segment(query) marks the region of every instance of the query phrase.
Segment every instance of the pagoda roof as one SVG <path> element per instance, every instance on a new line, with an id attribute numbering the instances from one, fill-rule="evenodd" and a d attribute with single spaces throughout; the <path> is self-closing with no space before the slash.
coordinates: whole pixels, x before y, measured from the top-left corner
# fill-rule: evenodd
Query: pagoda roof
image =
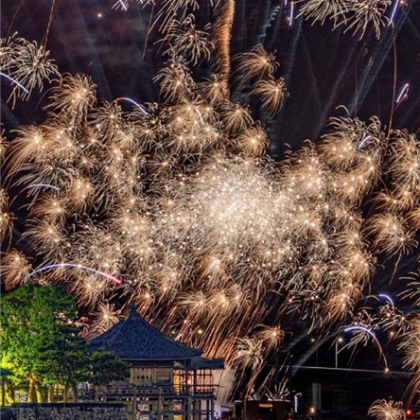
<path id="1" fill-rule="evenodd" d="M 202 356 L 203 350 L 190 347 L 188 345 L 175 341 L 144 320 L 132 307 L 128 317 L 122 320 L 105 332 L 90 341 L 90 351 L 102 350 L 111 351 L 122 359 L 153 360 L 171 360 L 176 361 L 190 359 Z"/>

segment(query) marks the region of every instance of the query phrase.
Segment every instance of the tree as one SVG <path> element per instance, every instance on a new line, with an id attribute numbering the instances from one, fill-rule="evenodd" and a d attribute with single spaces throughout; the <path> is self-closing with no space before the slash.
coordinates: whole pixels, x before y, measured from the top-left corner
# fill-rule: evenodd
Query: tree
<path id="1" fill-rule="evenodd" d="M 77 324 L 77 313 L 74 297 L 66 293 L 62 287 L 52 285 L 44 286 L 28 283 L 3 296 L 1 308 L 1 318 L 2 364 L 13 370 L 17 384 L 29 383 L 28 400 L 42 402 L 46 398 L 40 387 L 49 385 L 52 392 L 56 383 L 64 386 L 64 398 L 66 402 L 69 388 L 73 391 L 73 399 L 77 401 L 77 384 L 83 381 L 88 381 L 97 386 L 105 385 L 114 380 L 121 380 L 129 377 L 129 365 L 113 353 L 101 350 L 89 354 L 89 342 L 80 335 L 81 328 Z M 52 401 L 54 395 L 50 392 L 47 400 Z"/>
<path id="2" fill-rule="evenodd" d="M 57 335 L 54 337 L 48 337 L 44 340 L 43 345 L 40 349 L 39 370 L 43 384 L 50 385 L 50 390 L 54 390 L 52 386 L 57 383 L 64 385 L 64 401 L 66 402 L 68 398 L 68 391 L 70 387 L 73 394 L 73 399 L 77 401 L 77 384 L 87 379 L 87 374 L 89 367 L 88 342 L 82 337 L 73 332 L 71 326 L 67 326 L 68 332 L 63 328 L 62 335 Z M 49 398 L 51 401 L 52 394 Z"/>
<path id="3" fill-rule="evenodd" d="M 89 378 L 89 382 L 96 386 L 101 386 L 106 385 L 112 381 L 121 380 L 125 379 L 129 377 L 129 364 L 121 359 L 113 352 L 102 350 L 97 350 L 91 354 L 91 369 Z"/>
<path id="4" fill-rule="evenodd" d="M 70 386 L 75 392 L 77 383 L 84 379 L 89 365 L 88 342 L 80 336 L 80 328 L 76 323 L 77 317 L 75 301 L 73 297 L 65 292 L 63 288 L 54 285 L 44 286 L 28 283 L 3 296 L 1 308 L 1 333 L 3 362 L 15 372 L 15 377 L 18 383 L 29 383 L 28 397 L 29 401 L 44 401 L 44 396 L 41 390 L 41 385 L 63 384 L 66 389 Z M 76 399 L 78 394 L 74 393 Z"/>

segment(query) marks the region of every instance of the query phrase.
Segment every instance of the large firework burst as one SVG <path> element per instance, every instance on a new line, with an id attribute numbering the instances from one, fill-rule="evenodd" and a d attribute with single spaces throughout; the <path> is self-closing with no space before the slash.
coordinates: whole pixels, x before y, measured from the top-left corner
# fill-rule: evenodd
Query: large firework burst
<path id="1" fill-rule="evenodd" d="M 80 308 L 92 314 L 90 337 L 110 327 L 133 302 L 144 317 L 183 341 L 203 348 L 209 357 L 222 356 L 240 375 L 252 368 L 248 392 L 267 361 L 287 337 L 287 332 L 303 329 L 322 335 L 347 328 L 353 335 L 352 344 L 380 344 L 374 332 L 381 329 L 402 340 L 411 335 L 399 348 L 406 353 L 405 366 L 419 376 L 420 368 L 412 350 L 418 339 L 418 320 L 405 316 L 391 301 L 378 298 L 372 308 L 366 306 L 379 257 L 397 257 L 415 249 L 420 222 L 420 144 L 415 135 L 403 130 L 385 129 L 376 116 L 365 122 L 353 117 L 332 118 L 328 132 L 316 143 L 309 142 L 278 164 L 266 154 L 270 136 L 248 108 L 229 97 L 230 62 L 228 49 L 235 1 L 211 2 L 215 30 L 197 29 L 193 15 L 199 2 L 182 0 L 164 2 L 156 20 L 161 24 L 168 63 L 155 77 L 163 98 L 160 103 L 138 104 L 126 97 L 96 105 L 96 85 L 87 75 L 60 75 L 49 92 L 48 115 L 43 123 L 18 128 L 12 141 L 4 140 L 6 177 L 0 197 L 2 237 L 10 238 L 13 216 L 9 209 L 8 188 L 25 207 L 26 224 L 20 245 L 6 239 L 2 259 L 2 278 L 6 290 L 28 281 L 61 283 L 77 297 Z M 58 73 L 44 49 L 14 36 L 1 43 L 1 53 L 6 59 L 0 71 L 13 80 L 12 100 L 25 96 Z M 274 116 L 287 95 L 286 80 L 275 74 L 279 67 L 274 55 L 260 45 L 236 57 L 235 77 L 252 86 L 249 93 L 262 99 L 261 106 Z M 389 1 L 350 2 L 331 0 L 306 2 L 300 13 L 322 21 L 328 17 L 362 35 L 371 24 L 379 36 Z M 211 59 L 213 71 L 207 79 L 195 80 L 192 70 L 204 59 Z M 418 304 L 416 274 L 410 283 L 405 282 L 405 297 Z M 36 61 L 36 65 L 21 65 L 26 56 Z M 115 5 L 125 10 L 131 2 L 122 0 Z M 131 100 L 131 110 L 121 105 Z"/>

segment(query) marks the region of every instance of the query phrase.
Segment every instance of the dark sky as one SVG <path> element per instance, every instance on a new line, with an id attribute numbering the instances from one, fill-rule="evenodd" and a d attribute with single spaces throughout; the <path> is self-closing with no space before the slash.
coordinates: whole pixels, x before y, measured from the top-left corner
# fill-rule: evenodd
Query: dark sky
<path id="1" fill-rule="evenodd" d="M 332 30 L 332 23 L 327 21 L 324 25 L 298 18 L 290 24 L 290 9 L 280 0 L 257 1 L 253 0 L 237 0 L 230 55 L 248 51 L 260 42 L 268 51 L 275 52 L 280 65 L 278 74 L 286 79 L 289 94 L 280 113 L 271 120 L 250 101 L 251 112 L 268 128 L 271 141 L 269 152 L 274 158 L 281 158 L 288 145 L 295 150 L 307 139 L 316 140 L 326 129 L 328 119 L 335 115 L 346 115 L 345 107 L 350 115 L 365 119 L 375 114 L 385 126 L 389 125 L 392 104 L 403 86 L 409 83 L 408 97 L 395 107 L 391 126 L 417 132 L 420 127 L 420 0 L 410 0 L 406 6 L 398 9 L 394 26 L 384 26 L 379 40 L 370 26 L 362 40 L 345 32 L 345 27 Z M 110 100 L 120 97 L 128 97 L 138 102 L 159 101 L 159 92 L 152 80 L 166 60 L 159 52 L 159 22 L 154 21 L 159 6 L 141 8 L 134 1 L 127 12 L 113 8 L 115 0 L 27 0 L 13 1 L 2 1 L 1 30 L 2 37 L 10 36 L 17 31 L 19 36 L 42 43 L 46 38 L 46 45 L 61 72 L 90 74 L 97 85 L 98 100 Z M 2 122 L 8 128 L 44 121 L 45 90 L 39 94 L 35 92 L 28 103 L 18 101 L 14 109 L 2 99 Z M 243 86 L 239 86 L 232 76 L 231 87 L 233 100 L 245 103 L 250 100 Z M 211 19 L 207 1 L 201 1 L 196 23 L 202 26 Z M 414 257 L 400 262 L 401 272 L 409 272 L 416 265 Z M 196 74 L 197 78 L 208 76 L 209 66 L 204 63 Z M 391 261 L 384 265 L 384 273 L 392 272 L 395 262 Z M 2 86 L 7 93 L 7 80 L 2 77 Z M 50 21 L 52 3 L 55 7 Z"/>
<path id="2" fill-rule="evenodd" d="M 376 39 L 374 32 L 369 26 L 362 40 L 343 32 L 345 27 L 332 30 L 332 24 L 328 21 L 323 25 L 299 18 L 290 25 L 289 18 L 290 10 L 279 0 L 256 1 L 237 0 L 231 50 L 232 55 L 246 51 L 261 42 L 269 52 L 275 52 L 280 65 L 278 74 L 285 77 L 290 95 L 279 114 L 271 120 L 264 115 L 251 103 L 254 115 L 262 120 L 269 131 L 271 140 L 270 153 L 273 157 L 281 157 L 287 143 L 295 150 L 306 139 L 316 140 L 325 131 L 327 119 L 332 116 L 346 114 L 342 106 L 346 107 L 351 115 L 366 119 L 373 115 L 377 115 L 385 126 L 389 125 L 392 100 L 406 83 L 410 84 L 408 98 L 393 111 L 392 127 L 418 131 L 420 123 L 420 0 L 410 0 L 406 6 L 399 8 L 394 24 L 383 28 L 380 40 Z M 112 100 L 123 95 L 139 102 L 158 101 L 158 91 L 152 80 L 163 63 L 156 42 L 159 38 L 158 23 L 153 26 L 147 38 L 148 29 L 156 16 L 157 6 L 141 8 L 134 3 L 126 12 L 112 8 L 115 0 L 56 0 L 50 28 L 48 24 L 52 1 L 2 1 L 1 33 L 3 37 L 18 31 L 19 35 L 40 42 L 47 36 L 47 45 L 61 72 L 78 72 L 91 74 L 98 87 L 98 99 Z M 33 107 L 17 104 L 12 116 L 3 108 L 3 121 L 7 123 L 14 116 L 26 124 L 44 117 L 38 96 Z M 232 78 L 233 99 L 246 103 L 250 99 L 237 86 Z M 201 1 L 198 24 L 207 22 L 209 18 L 206 2 Z M 207 75 L 205 69 L 198 77 Z"/>
<path id="3" fill-rule="evenodd" d="M 329 21 L 322 25 L 298 18 L 290 26 L 289 17 L 290 11 L 281 0 L 237 0 L 231 47 L 232 55 L 249 50 L 260 42 L 267 50 L 276 53 L 280 66 L 278 74 L 285 78 L 290 95 L 279 114 L 271 120 L 250 103 L 254 116 L 261 119 L 268 129 L 271 141 L 269 152 L 274 158 L 281 158 L 289 144 L 295 151 L 307 139 L 316 140 L 325 131 L 328 119 L 335 115 L 346 115 L 344 106 L 351 115 L 364 119 L 377 115 L 384 125 L 388 127 L 393 102 L 392 126 L 416 132 L 420 129 L 420 0 L 408 0 L 407 6 L 399 9 L 393 26 L 384 26 L 380 40 L 376 38 L 374 32 L 369 27 L 362 41 L 339 28 L 333 31 Z M 50 26 L 49 22 L 52 0 L 2 0 L 1 5 L 1 37 L 9 36 L 17 31 L 20 36 L 41 43 L 47 36 L 47 47 L 61 72 L 90 74 L 97 85 L 98 100 L 112 100 L 119 97 L 129 97 L 138 102 L 159 101 L 159 92 L 152 80 L 164 63 L 156 43 L 159 38 L 158 24 L 151 28 L 157 10 L 149 6 L 143 9 L 133 4 L 127 12 L 113 9 L 114 0 L 55 0 L 55 7 Z M 42 121 L 46 116 L 42 108 L 45 101 L 45 92 L 33 95 L 28 104 L 18 102 L 14 109 L 2 99 L 2 120 L 7 128 Z M 232 77 L 233 100 L 245 102 L 249 99 Z M 409 83 L 408 97 L 395 108 L 395 100 L 403 86 Z M 416 265 L 414 256 L 400 263 L 400 271 L 408 272 Z M 208 10 L 203 5 L 199 11 L 201 23 L 207 21 Z M 395 261 L 389 261 L 379 274 L 392 272 Z M 204 65 L 197 77 L 207 76 L 208 69 Z M 2 78 L 2 87 L 7 91 L 7 81 Z"/>
<path id="4" fill-rule="evenodd" d="M 295 150 L 307 139 L 316 140 L 325 131 L 328 119 L 333 115 L 346 115 L 345 107 L 351 115 L 364 119 L 377 115 L 385 126 L 389 126 L 391 106 L 394 101 L 393 127 L 416 132 L 420 129 L 420 0 L 410 0 L 405 7 L 399 8 L 393 25 L 383 27 L 379 40 L 370 26 L 362 40 L 345 32 L 344 26 L 332 31 L 331 21 L 322 25 L 299 18 L 290 23 L 290 9 L 279 0 L 237 0 L 231 47 L 231 56 L 249 50 L 258 43 L 262 43 L 267 51 L 275 52 L 280 65 L 278 73 L 285 78 L 290 93 L 278 115 L 271 119 L 250 102 L 252 112 L 268 129 L 271 141 L 269 152 L 274 158 L 281 158 L 288 144 Z M 90 74 L 97 85 L 98 100 L 110 100 L 120 97 L 129 97 L 138 102 L 159 101 L 159 92 L 152 80 L 165 62 L 159 51 L 159 22 L 154 21 L 159 6 L 142 8 L 134 3 L 126 12 L 112 8 L 116 0 L 24 0 L 16 1 L 8 0 L 1 3 L 1 34 L 3 38 L 14 33 L 40 44 L 44 41 L 61 72 Z M 45 91 L 40 93 L 34 93 L 28 104 L 19 100 L 14 109 L 2 99 L 2 121 L 6 128 L 43 121 L 44 117 Z M 233 100 L 245 103 L 251 99 L 244 88 L 239 86 L 232 76 L 231 87 Z M 201 1 L 197 23 L 203 25 L 211 19 L 207 1 Z M 407 98 L 395 107 L 395 99 L 405 84 L 410 84 Z M 208 76 L 208 64 L 196 73 L 197 78 Z M 7 80 L 2 78 L 4 93 L 9 88 Z M 51 20 L 51 4 L 55 5 Z"/>

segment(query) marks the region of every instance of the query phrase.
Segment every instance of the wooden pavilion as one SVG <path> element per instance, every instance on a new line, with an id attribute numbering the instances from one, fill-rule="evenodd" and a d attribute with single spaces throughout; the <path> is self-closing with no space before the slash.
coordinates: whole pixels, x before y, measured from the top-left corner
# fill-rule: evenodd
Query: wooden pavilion
<path id="1" fill-rule="evenodd" d="M 102 400 L 111 402 L 124 401 L 127 405 L 127 410 L 131 419 L 148 420 L 214 420 L 215 393 L 212 370 L 224 368 L 223 359 L 209 359 L 203 358 L 201 349 L 193 348 L 172 339 L 145 321 L 132 307 L 128 316 L 104 333 L 91 340 L 90 347 L 92 351 L 101 349 L 113 352 L 131 365 L 130 372 L 130 378 L 126 381 L 108 385 L 98 396 Z"/>

